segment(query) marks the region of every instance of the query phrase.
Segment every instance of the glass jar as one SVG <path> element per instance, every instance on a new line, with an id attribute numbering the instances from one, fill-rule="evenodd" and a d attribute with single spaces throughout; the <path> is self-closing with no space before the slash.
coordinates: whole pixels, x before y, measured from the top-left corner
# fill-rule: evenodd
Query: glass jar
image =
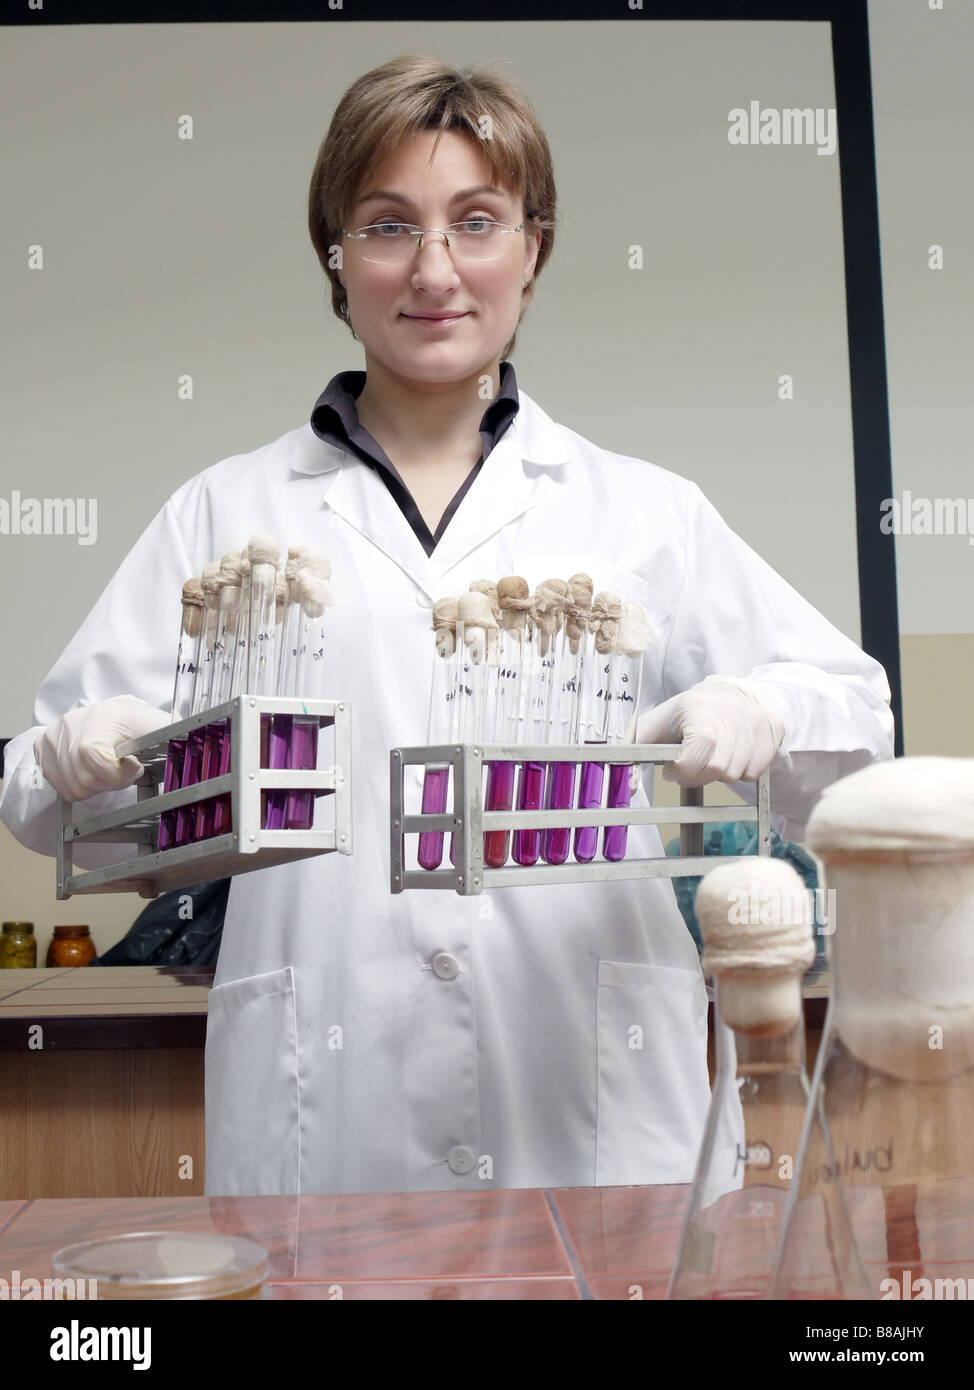
<path id="1" fill-rule="evenodd" d="M 52 1260 L 54 1277 L 68 1283 L 60 1288 L 61 1298 L 93 1298 L 99 1300 L 199 1300 L 268 1299 L 271 1293 L 266 1284 L 267 1249 L 248 1238 L 221 1234 L 156 1231 L 112 1235 L 67 1246 L 54 1253 Z"/>
<path id="2" fill-rule="evenodd" d="M 59 925 L 54 927 L 54 935 L 47 951 L 46 964 L 48 968 L 75 967 L 87 966 L 97 953 L 87 925 Z"/>
<path id="3" fill-rule="evenodd" d="M 32 922 L 4 922 L 0 934 L 0 968 L 35 968 L 37 963 L 37 946 Z"/>

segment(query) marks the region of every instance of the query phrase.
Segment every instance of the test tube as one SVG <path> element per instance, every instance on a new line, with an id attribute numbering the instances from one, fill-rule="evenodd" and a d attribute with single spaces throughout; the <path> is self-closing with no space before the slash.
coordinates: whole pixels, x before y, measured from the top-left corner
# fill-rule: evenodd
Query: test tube
<path id="1" fill-rule="evenodd" d="M 586 734 L 585 743 L 607 743 L 611 676 L 611 655 L 617 634 L 622 605 L 618 595 L 604 591 L 594 596 L 589 626 L 590 643 L 587 667 L 589 674 L 582 700 L 580 731 Z M 578 804 L 579 809 L 601 809 L 604 786 L 605 763 L 587 761 L 582 764 Z M 574 839 L 574 857 L 579 862 L 589 862 L 594 859 L 598 846 L 598 827 L 576 827 Z"/>
<path id="2" fill-rule="evenodd" d="M 501 612 L 496 582 L 485 578 L 472 581 L 468 591 L 483 594 L 489 603 L 493 619 L 493 626 L 487 630 L 490 649 L 490 658 L 485 676 L 483 697 L 484 707 L 480 727 L 482 740 L 491 740 L 495 733 L 497 704 L 500 679 L 499 657 Z"/>
<path id="3" fill-rule="evenodd" d="M 551 579 L 543 582 L 536 588 L 525 652 L 528 658 L 524 663 L 525 687 L 525 739 L 528 744 L 548 743 L 552 684 L 556 658 L 556 636 L 568 589 L 566 581 Z M 530 759 L 520 763 L 517 796 L 517 810 L 541 810 L 543 805 L 546 770 L 546 762 Z M 535 864 L 540 856 L 542 837 L 541 829 L 522 829 L 514 832 L 513 856 L 518 865 L 527 866 Z"/>
<path id="4" fill-rule="evenodd" d="M 189 713 L 202 626 L 203 591 L 200 579 L 194 578 L 185 583 L 182 590 L 182 612 L 173 696 L 171 708 L 172 722 L 177 722 Z M 169 740 L 163 787 L 165 793 L 180 787 L 186 740 L 181 738 Z M 157 847 L 160 851 L 172 847 L 175 839 L 177 810 L 162 812 L 159 823 Z"/>
<path id="5" fill-rule="evenodd" d="M 301 609 L 296 583 L 300 562 L 308 552 L 305 547 L 290 547 L 284 571 L 278 575 L 275 607 L 278 668 L 276 679 L 276 691 L 279 696 L 293 698 L 296 692 L 295 682 Z M 271 721 L 269 748 L 269 766 L 276 769 L 290 767 L 290 749 L 293 720 L 289 714 L 275 714 Z M 286 827 L 286 794 L 285 790 L 272 790 L 267 796 L 267 829 L 278 829 Z"/>
<path id="6" fill-rule="evenodd" d="M 427 745 L 436 746 L 454 741 L 458 658 L 457 653 L 457 631 L 458 599 L 444 596 L 433 604 L 432 625 L 435 637 L 435 655 L 432 668 L 428 722 Z M 443 814 L 446 810 L 450 776 L 450 765 L 445 763 L 427 764 L 424 773 L 421 813 L 426 814 Z M 428 871 L 436 870 L 442 862 L 444 837 L 441 831 L 420 832 L 418 850 L 418 864 Z"/>
<path id="7" fill-rule="evenodd" d="M 526 580 L 519 576 L 506 576 L 496 586 L 500 616 L 497 680 L 495 689 L 493 738 L 496 742 L 516 744 L 520 737 L 519 695 L 522 664 L 522 647 L 531 604 L 530 590 Z M 514 806 L 515 760 L 493 760 L 487 763 L 486 811 L 510 811 Z M 510 830 L 484 832 L 484 859 L 486 867 L 499 868 L 505 865 L 509 856 Z"/>
<path id="8" fill-rule="evenodd" d="M 198 714 L 207 708 L 208 684 L 212 669 L 219 595 L 218 578 L 220 567 L 218 562 L 211 562 L 204 566 L 201 582 L 203 593 L 200 642 L 193 686 L 190 714 Z M 205 728 L 192 731 L 187 737 L 179 786 L 183 788 L 198 784 L 201 775 Z M 182 806 L 177 810 L 174 840 L 177 847 L 191 842 L 195 834 L 196 824 L 196 803 Z"/>
<path id="9" fill-rule="evenodd" d="M 324 695 L 323 671 L 325 634 L 322 614 L 316 616 L 317 629 L 302 606 L 302 583 L 314 577 L 324 586 L 317 597 L 328 607 L 334 602 L 330 584 L 332 564 L 321 552 L 298 546 L 288 552 L 297 606 L 289 618 L 288 639 L 294 643 L 286 649 L 287 669 L 279 674 L 279 693 L 296 698 L 313 692 L 301 689 L 303 664 L 314 658 L 306 655 L 310 641 L 312 650 L 320 653 L 313 668 L 315 699 Z M 319 726 L 317 718 L 307 719 L 283 716 L 288 732 L 288 745 L 285 766 L 302 770 L 314 769 L 317 765 Z M 315 798 L 308 792 L 286 793 L 284 800 L 284 825 L 289 828 L 311 828 Z"/>
<path id="10" fill-rule="evenodd" d="M 275 631 L 274 648 L 276 668 L 273 678 L 274 689 L 278 695 L 289 694 L 285 687 L 288 652 L 289 630 L 294 628 L 294 609 L 300 610 L 300 604 L 296 602 L 286 570 L 277 573 L 275 584 Z M 270 717 L 268 739 L 268 767 L 278 770 L 289 767 L 293 717 L 289 714 L 275 713 Z M 266 829 L 283 829 L 286 822 L 286 791 L 272 790 L 266 794 Z M 291 673 L 293 680 L 293 662 Z"/>
<path id="11" fill-rule="evenodd" d="M 249 630 L 250 584 L 250 562 L 245 551 L 240 553 L 239 565 L 240 587 L 237 618 L 234 630 L 232 654 L 228 653 L 230 660 L 230 683 L 225 699 L 232 700 L 242 693 L 246 671 L 246 664 Z M 227 793 L 216 798 L 214 814 L 214 835 L 228 832 L 232 827 L 232 797 Z M 227 721 L 221 750 L 219 776 L 230 774 L 232 758 L 232 714 Z"/>
<path id="12" fill-rule="evenodd" d="M 248 630 L 244 684 L 242 693 L 260 697 L 273 695 L 277 668 L 274 655 L 274 640 L 276 633 L 276 577 L 281 550 L 275 538 L 265 533 L 252 537 L 247 546 L 247 557 L 250 563 Z M 270 714 L 262 714 L 260 732 L 260 767 L 269 767 Z M 261 828 L 266 828 L 267 812 L 267 792 L 261 792 Z"/>
<path id="13" fill-rule="evenodd" d="M 642 655 L 649 643 L 650 633 L 642 607 L 633 603 L 623 602 L 611 659 L 607 735 L 609 744 L 621 743 L 638 709 L 641 683 Z M 630 806 L 632 793 L 632 764 L 614 764 L 610 766 L 607 808 L 618 809 Z M 624 858 L 628 832 L 627 825 L 604 826 L 603 857 L 614 862 Z"/>
<path id="14" fill-rule="evenodd" d="M 324 609 L 334 603 L 328 580 L 308 569 L 298 571 L 295 584 L 301 610 L 297 646 L 295 673 L 295 693 L 298 698 L 322 699 L 324 692 L 325 629 L 324 624 Z M 292 721 L 288 766 L 295 770 L 314 770 L 317 765 L 319 726 L 318 716 L 294 715 Z M 311 830 L 314 821 L 315 795 L 309 789 L 287 792 L 285 815 L 286 828 Z"/>
<path id="15" fill-rule="evenodd" d="M 208 708 L 229 700 L 240 610 L 242 575 L 240 552 L 230 552 L 222 558 L 218 577 L 218 599 L 213 657 L 206 702 Z M 205 728 L 200 782 L 205 782 L 220 775 L 223 762 L 223 748 L 229 736 L 229 719 L 219 719 Z M 196 840 L 211 838 L 216 832 L 217 797 L 208 797 L 197 804 L 195 835 Z"/>
<path id="16" fill-rule="evenodd" d="M 469 591 L 459 597 L 457 627 L 458 682 L 456 689 L 456 743 L 481 743 L 483 739 L 489 690 L 496 685 L 498 642 L 498 624 L 488 595 L 479 591 Z M 454 836 L 450 837 L 450 860 L 455 863 Z"/>
<path id="17" fill-rule="evenodd" d="M 298 572 L 312 553 L 304 546 L 288 548 L 288 557 L 283 574 L 278 576 L 276 616 L 279 621 L 278 639 L 278 668 L 276 686 L 278 695 L 292 699 L 297 693 L 296 680 L 298 645 L 301 610 L 296 584 Z M 290 750 L 293 719 L 289 714 L 276 714 L 272 717 L 269 750 L 271 768 L 286 768 L 290 766 Z M 268 829 L 284 828 L 286 822 L 286 791 L 276 790 L 268 794 Z M 286 594 L 282 594 L 282 582 L 286 587 Z"/>
<path id="18" fill-rule="evenodd" d="M 555 744 L 573 744 L 578 740 L 580 693 L 584 676 L 585 639 L 592 605 L 593 583 L 587 574 L 576 574 L 568 583 L 568 593 L 563 626 L 559 634 L 559 656 L 552 693 L 552 711 L 550 741 Z M 574 805 L 577 765 L 575 761 L 549 762 L 545 798 L 545 809 L 571 809 Z M 543 833 L 542 856 L 547 863 L 557 864 L 566 862 L 571 844 L 571 830 L 567 827 L 545 829 Z"/>

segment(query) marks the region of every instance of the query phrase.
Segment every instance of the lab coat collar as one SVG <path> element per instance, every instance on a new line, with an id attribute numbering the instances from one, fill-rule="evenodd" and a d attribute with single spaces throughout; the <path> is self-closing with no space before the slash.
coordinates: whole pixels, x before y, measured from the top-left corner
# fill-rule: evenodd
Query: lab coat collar
<path id="1" fill-rule="evenodd" d="M 548 469 L 570 463 L 571 453 L 565 432 L 525 392 L 519 391 L 520 409 L 508 429 L 493 448 L 431 556 L 427 557 L 403 514 L 376 473 L 352 455 L 317 438 L 309 424 L 295 432 L 290 467 L 296 473 L 329 475 L 323 495 L 326 505 L 400 566 L 430 596 L 443 576 L 473 550 L 534 505 L 537 489 Z"/>
<path id="2" fill-rule="evenodd" d="M 505 441 L 518 440 L 522 460 L 538 466 L 556 467 L 570 462 L 571 453 L 564 430 L 548 416 L 530 396 L 518 387 L 519 411 L 495 448 Z M 292 432 L 292 451 L 289 465 L 292 471 L 308 474 L 332 472 L 349 462 L 356 466 L 359 461 L 342 449 L 320 439 L 308 424 Z"/>

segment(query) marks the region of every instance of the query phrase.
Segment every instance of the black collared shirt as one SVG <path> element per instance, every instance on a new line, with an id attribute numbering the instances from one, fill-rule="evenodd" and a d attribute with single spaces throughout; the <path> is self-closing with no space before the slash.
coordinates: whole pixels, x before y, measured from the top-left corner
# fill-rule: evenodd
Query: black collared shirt
<path id="1" fill-rule="evenodd" d="M 316 402 L 310 418 L 311 428 L 320 439 L 354 455 L 377 473 L 400 508 L 428 556 L 432 554 L 456 511 L 480 470 L 486 458 L 510 424 L 519 409 L 519 399 L 514 368 L 510 361 L 501 361 L 498 394 L 485 411 L 479 427 L 483 445 L 481 455 L 443 513 L 435 533 L 431 533 L 405 483 L 379 443 L 359 422 L 355 402 L 365 385 L 366 371 L 350 370 L 335 374 Z"/>

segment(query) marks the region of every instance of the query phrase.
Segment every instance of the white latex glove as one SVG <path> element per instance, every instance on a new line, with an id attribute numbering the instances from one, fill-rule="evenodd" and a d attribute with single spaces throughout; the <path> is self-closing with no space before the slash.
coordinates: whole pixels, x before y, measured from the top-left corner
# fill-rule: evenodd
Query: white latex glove
<path id="1" fill-rule="evenodd" d="M 757 683 L 732 677 L 711 676 L 646 713 L 636 721 L 632 742 L 642 743 L 684 742 L 679 758 L 663 766 L 663 778 L 687 787 L 697 787 L 713 781 L 755 781 L 769 766 L 781 745 L 785 730 L 782 720 L 761 702 Z"/>
<path id="2" fill-rule="evenodd" d="M 172 722 L 172 716 L 131 695 L 123 695 L 73 709 L 43 731 L 34 742 L 35 760 L 48 783 L 67 800 L 78 801 L 100 792 L 128 787 L 141 776 L 144 769 L 136 756 L 117 757 L 115 750 L 124 741 L 153 731 Z"/>

